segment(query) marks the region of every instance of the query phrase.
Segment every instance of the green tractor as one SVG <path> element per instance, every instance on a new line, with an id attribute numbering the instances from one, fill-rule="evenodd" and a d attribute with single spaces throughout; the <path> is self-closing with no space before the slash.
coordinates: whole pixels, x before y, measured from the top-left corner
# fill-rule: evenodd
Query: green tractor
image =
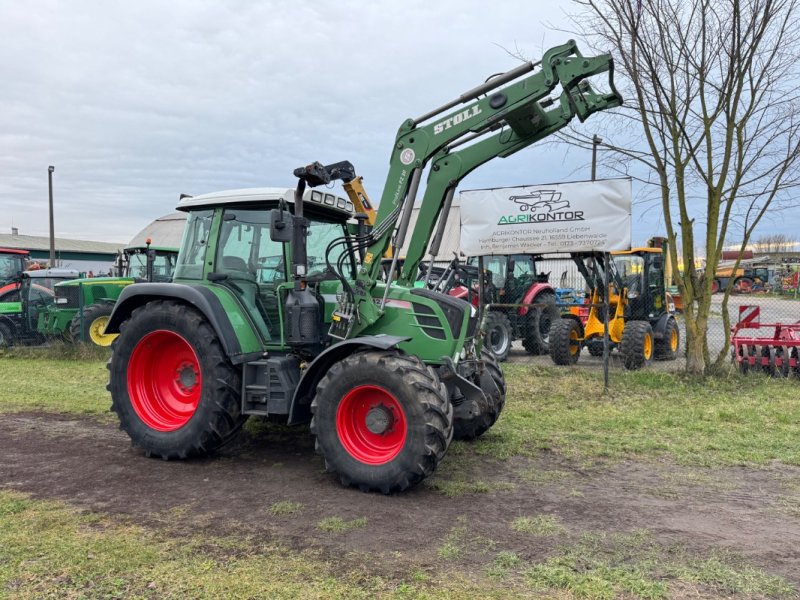
<path id="1" fill-rule="evenodd" d="M 79 276 L 79 271 L 67 269 L 40 269 L 30 271 L 18 272 L 16 277 L 0 287 L 0 347 L 4 347 L 23 344 L 28 345 L 36 345 L 46 342 L 45 338 L 37 329 L 38 316 L 52 306 L 54 297 L 53 287 L 59 282 L 73 279 Z"/>
<path id="2" fill-rule="evenodd" d="M 155 247 L 148 245 L 125 248 L 120 254 L 115 267 L 117 277 L 95 277 L 75 279 L 56 284 L 54 305 L 40 312 L 37 328 L 40 333 L 48 337 L 62 337 L 66 340 L 88 342 L 98 346 L 109 346 L 116 336 L 105 334 L 105 327 L 112 312 L 114 304 L 124 288 L 136 282 L 167 282 L 172 279 L 178 249 Z"/>
<path id="3" fill-rule="evenodd" d="M 174 459 L 208 455 L 233 438 L 250 414 L 280 420 L 291 425 L 308 422 L 326 466 L 343 484 L 388 493 L 408 488 L 434 472 L 453 438 L 474 439 L 491 428 L 505 402 L 505 379 L 493 355 L 481 349 L 478 312 L 468 302 L 413 285 L 437 218 L 445 219 L 457 184 L 471 170 L 496 156 L 507 156 L 560 129 L 570 121 L 619 104 L 608 56 L 582 57 L 573 42 L 549 50 L 539 64 L 527 63 L 476 87 L 455 100 L 399 127 L 376 220 L 369 228 L 363 215 L 353 215 L 346 199 L 315 189 L 341 177 L 339 169 L 315 163 L 295 170 L 297 189 L 267 188 L 184 197 L 176 208 L 189 213 L 173 282 L 136 284 L 123 289 L 105 332 L 115 335 L 108 387 L 121 427 L 147 456 Z M 423 171 L 431 163 L 419 218 L 401 267 L 396 258 L 404 242 Z M 596 93 L 585 78 L 608 71 L 611 94 Z M 381 260 L 391 245 L 394 257 L 388 270 L 382 269 Z M 560 82 L 562 90 L 556 100 L 548 97 Z M 463 103 L 447 116 L 439 115 Z M 455 150 L 462 142 L 476 142 Z"/>

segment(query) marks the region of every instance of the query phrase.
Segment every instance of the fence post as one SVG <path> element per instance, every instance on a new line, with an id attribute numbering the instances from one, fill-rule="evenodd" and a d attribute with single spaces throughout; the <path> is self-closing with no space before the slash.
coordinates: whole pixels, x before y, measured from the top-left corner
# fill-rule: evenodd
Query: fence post
<path id="1" fill-rule="evenodd" d="M 82 282 L 78 282 L 79 290 L 79 313 L 80 335 L 80 342 L 85 342 L 86 340 L 85 330 L 84 323 L 84 314 L 83 310 L 84 304 L 83 286 Z"/>
<path id="2" fill-rule="evenodd" d="M 609 253 L 605 251 L 604 256 L 605 288 L 604 297 L 604 328 L 603 345 L 604 343 L 603 356 L 604 386 L 604 391 L 608 393 L 609 385 L 609 370 L 610 350 L 609 327 L 609 319 L 610 305 L 609 298 L 610 294 L 609 257 Z"/>

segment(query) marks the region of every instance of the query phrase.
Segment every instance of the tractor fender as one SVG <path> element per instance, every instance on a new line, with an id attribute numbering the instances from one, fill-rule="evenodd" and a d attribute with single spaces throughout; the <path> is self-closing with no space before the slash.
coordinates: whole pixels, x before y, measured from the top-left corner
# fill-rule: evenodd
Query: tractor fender
<path id="1" fill-rule="evenodd" d="M 578 324 L 579 328 L 579 332 L 581 339 L 585 338 L 585 334 L 584 325 L 581 321 L 580 316 L 570 313 L 561 313 L 561 319 L 570 319 L 574 321 Z"/>
<path id="2" fill-rule="evenodd" d="M 289 410 L 288 425 L 306 422 L 311 419 L 310 405 L 318 383 L 332 365 L 361 349 L 368 348 L 387 350 L 411 339 L 411 337 L 380 335 L 373 335 L 353 338 L 334 344 L 317 356 L 305 370 L 294 392 Z"/>
<path id="3" fill-rule="evenodd" d="M 236 364 L 250 358 L 242 355 L 240 343 L 220 301 L 212 291 L 202 286 L 194 286 L 172 283 L 142 283 L 125 286 L 117 300 L 106 328 L 106 333 L 119 333 L 121 324 L 131 316 L 133 310 L 153 300 L 174 300 L 194 307 L 208 320 L 221 342 L 226 355 Z"/>
<path id="4" fill-rule="evenodd" d="M 523 297 L 521 304 L 533 304 L 541 292 L 548 290 L 555 294 L 555 290 L 551 284 L 547 283 L 537 283 L 532 284 Z M 525 316 L 529 310 L 529 306 L 521 306 L 518 313 L 521 316 Z"/>
<path id="5" fill-rule="evenodd" d="M 670 318 L 674 316 L 670 313 L 665 313 L 659 317 L 656 321 L 652 323 L 653 335 L 653 339 L 658 340 L 663 339 L 667 324 Z"/>

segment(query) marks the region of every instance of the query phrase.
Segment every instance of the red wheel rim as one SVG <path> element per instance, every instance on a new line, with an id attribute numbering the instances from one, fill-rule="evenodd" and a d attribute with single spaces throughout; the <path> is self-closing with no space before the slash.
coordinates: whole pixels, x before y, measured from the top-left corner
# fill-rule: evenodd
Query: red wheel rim
<path id="1" fill-rule="evenodd" d="M 201 370 L 197 356 L 191 345 L 180 334 L 165 330 L 158 330 L 148 334 L 139 341 L 133 351 L 128 366 L 127 387 L 134 411 L 147 426 L 157 431 L 174 431 L 185 425 L 195 413 L 201 396 L 202 384 Z"/>
<path id="2" fill-rule="evenodd" d="M 398 400 L 389 392 L 383 388 L 371 385 L 362 385 L 352 389 L 342 398 L 337 411 L 336 422 L 339 438 L 346 451 L 355 459 L 365 464 L 376 465 L 385 464 L 397 456 L 405 444 L 407 429 L 405 414 Z"/>

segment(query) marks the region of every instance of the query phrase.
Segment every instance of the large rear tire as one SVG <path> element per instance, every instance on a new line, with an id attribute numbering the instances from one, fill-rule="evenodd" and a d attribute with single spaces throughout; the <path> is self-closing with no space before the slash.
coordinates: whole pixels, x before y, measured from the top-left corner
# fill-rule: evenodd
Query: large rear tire
<path id="1" fill-rule="evenodd" d="M 417 358 L 394 351 L 369 350 L 351 355 L 333 365 L 319 383 L 311 408 L 312 412 L 311 431 L 316 438 L 316 450 L 323 456 L 327 470 L 337 474 L 342 484 L 356 486 L 363 491 L 377 490 L 386 493 L 404 490 L 430 475 L 445 455 L 453 436 L 453 411 L 444 385 L 433 370 Z"/>
<path id="2" fill-rule="evenodd" d="M 663 337 L 659 340 L 655 340 L 655 360 L 673 360 L 677 359 L 680 342 L 680 331 L 675 317 L 669 317 L 663 333 Z"/>
<path id="3" fill-rule="evenodd" d="M 623 356 L 625 368 L 629 370 L 637 370 L 651 363 L 654 355 L 654 348 L 652 327 L 648 321 L 627 321 L 624 326 L 622 337 L 620 343 L 620 352 Z"/>
<path id="4" fill-rule="evenodd" d="M 575 319 L 569 318 L 560 318 L 552 324 L 549 336 L 551 358 L 556 365 L 571 365 L 577 363 L 581 349 L 581 325 Z"/>
<path id="5" fill-rule="evenodd" d="M 501 312 L 495 311 L 489 311 L 486 318 L 484 345 L 485 348 L 489 349 L 498 361 L 502 362 L 506 360 L 512 344 L 513 336 L 511 323 L 507 315 Z"/>
<path id="6" fill-rule="evenodd" d="M 553 322 L 560 318 L 561 314 L 556 302 L 555 292 L 544 290 L 534 299 L 534 303 L 538 305 L 530 309 L 525 317 L 526 321 L 524 335 L 522 341 L 523 346 L 528 353 L 535 355 L 548 354 L 550 349 L 549 333 Z"/>
<path id="7" fill-rule="evenodd" d="M 108 365 L 110 376 L 108 388 L 112 396 L 112 410 L 118 415 L 121 427 L 147 455 L 167 459 L 184 458 L 208 455 L 232 438 L 248 418 L 241 413 L 241 372 L 228 361 L 215 332 L 203 315 L 192 308 L 175 302 L 158 300 L 134 310 L 131 316 L 121 327 L 121 332 L 113 345 L 113 353 Z"/>
<path id="8" fill-rule="evenodd" d="M 506 386 L 504 375 L 498 362 L 493 353 L 484 348 L 481 352 L 481 358 L 484 362 L 485 373 L 491 381 L 480 386 L 486 394 L 488 405 L 486 410 L 469 419 L 458 419 L 454 421 L 454 438 L 458 440 L 475 440 L 491 428 L 498 418 L 505 404 Z"/>
<path id="9" fill-rule="evenodd" d="M 105 328 L 113 309 L 113 305 L 108 303 L 96 303 L 84 308 L 83 315 L 84 335 L 81 337 L 81 319 L 80 312 L 75 315 L 70 323 L 69 331 L 72 340 L 79 341 L 85 341 L 97 346 L 107 347 L 111 345 L 118 334 L 105 334 Z"/>

